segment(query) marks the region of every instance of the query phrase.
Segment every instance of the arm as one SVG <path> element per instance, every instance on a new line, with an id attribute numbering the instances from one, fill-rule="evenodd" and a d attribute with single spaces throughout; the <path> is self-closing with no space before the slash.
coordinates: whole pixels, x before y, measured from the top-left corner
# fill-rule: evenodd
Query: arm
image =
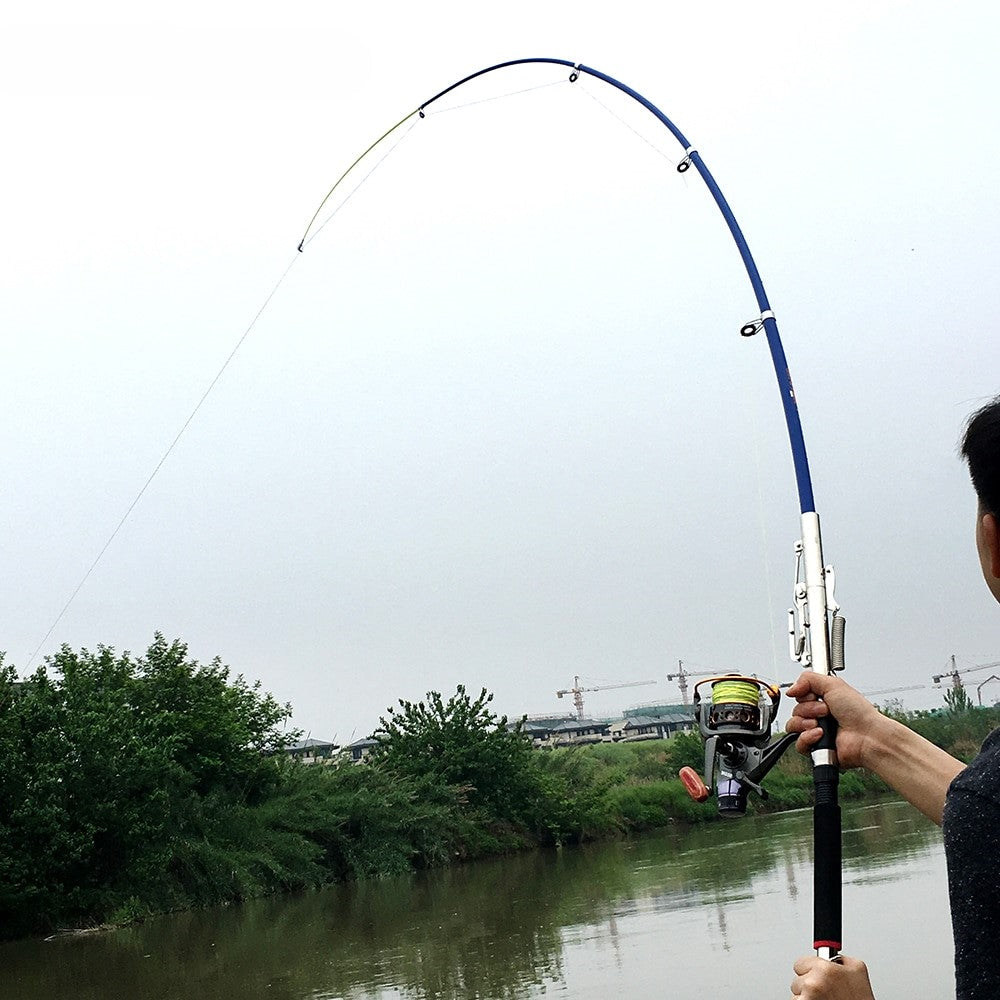
<path id="1" fill-rule="evenodd" d="M 796 746 L 800 753 L 807 754 L 821 735 L 816 720 L 830 713 L 837 719 L 839 728 L 836 747 L 841 768 L 862 767 L 878 775 L 935 823 L 941 824 L 946 795 L 951 782 L 965 765 L 900 723 L 883 715 L 859 693 L 839 678 L 805 671 L 785 693 L 798 701 L 785 731 L 800 733 Z"/>

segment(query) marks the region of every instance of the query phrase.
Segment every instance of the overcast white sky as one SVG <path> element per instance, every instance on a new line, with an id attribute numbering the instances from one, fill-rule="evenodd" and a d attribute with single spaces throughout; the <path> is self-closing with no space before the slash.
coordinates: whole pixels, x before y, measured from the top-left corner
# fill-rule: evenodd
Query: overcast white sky
<path id="1" fill-rule="evenodd" d="M 290 261 L 294 268 L 40 653 L 101 643 L 139 652 L 159 629 L 205 661 L 216 655 L 294 706 L 296 723 L 316 737 L 345 741 L 367 733 L 396 698 L 486 685 L 509 715 L 571 708 L 556 689 L 655 679 L 656 686 L 588 694 L 587 710 L 606 714 L 643 700 L 678 700 L 663 676 L 682 659 L 693 669 L 736 668 L 791 680 L 784 633 L 799 515 L 780 402 L 764 340 L 737 333 L 757 309 L 726 228 L 696 173 L 676 174 L 679 146 L 645 111 L 591 78 L 570 86 L 561 67 L 504 71 L 456 93 L 449 106 L 482 101 L 421 120 L 301 256 L 294 251 L 307 221 L 337 175 L 379 134 L 439 89 L 488 64 L 531 55 L 575 59 L 619 78 L 659 105 L 701 152 L 741 222 L 777 315 L 801 409 L 826 547 L 848 623 L 848 678 L 865 691 L 929 682 L 953 653 L 963 667 L 1000 658 L 996 609 L 980 580 L 972 544 L 973 496 L 955 450 L 966 413 L 998 391 L 997 11 L 988 3 L 690 4 L 515 2 L 500 4 L 219 4 L 45 6 L 0 31 L 3 401 L 2 561 L 7 582 L 0 647 L 22 669 Z M 910 708 L 940 703 L 939 690 L 903 694 Z"/>

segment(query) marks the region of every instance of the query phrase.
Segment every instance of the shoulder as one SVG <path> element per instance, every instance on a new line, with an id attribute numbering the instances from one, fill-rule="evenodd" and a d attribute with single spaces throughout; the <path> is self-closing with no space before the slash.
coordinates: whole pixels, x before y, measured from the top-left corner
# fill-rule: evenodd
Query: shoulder
<path id="1" fill-rule="evenodd" d="M 962 791 L 971 793 L 1000 802 L 1000 729 L 996 729 L 988 735 L 976 757 L 952 781 L 948 795 L 949 799 L 957 792 Z"/>
<path id="2" fill-rule="evenodd" d="M 998 884 L 996 859 L 1000 854 L 1000 729 L 990 734 L 976 758 L 952 781 L 945 804 L 943 828 L 955 946 L 955 962 L 959 998 L 995 998 L 1000 995 L 1000 966 L 995 960 L 995 937 L 1000 920 L 1000 888 Z"/>
<path id="3" fill-rule="evenodd" d="M 953 779 L 946 795 L 942 824 L 947 852 L 966 849 L 980 855 L 985 837 L 1000 851 L 1000 729 L 993 731 L 984 742 L 981 750 L 971 763 Z"/>

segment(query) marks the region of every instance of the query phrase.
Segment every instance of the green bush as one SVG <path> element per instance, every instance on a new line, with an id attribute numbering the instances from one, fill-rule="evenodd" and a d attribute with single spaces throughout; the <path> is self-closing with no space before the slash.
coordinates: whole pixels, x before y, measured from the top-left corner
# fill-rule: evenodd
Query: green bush
<path id="1" fill-rule="evenodd" d="M 764 783 L 769 798 L 760 805 L 758 811 L 773 811 L 806 807 L 812 804 L 813 796 L 813 780 L 811 774 L 806 775 L 782 770 L 779 765 L 768 775 Z"/>
<path id="2" fill-rule="evenodd" d="M 697 773 L 702 773 L 705 765 L 705 754 L 704 745 L 699 734 L 694 732 L 683 732 L 677 734 L 668 741 L 665 753 L 665 764 L 667 771 L 671 776 L 675 776 L 684 767 L 692 767 Z"/>

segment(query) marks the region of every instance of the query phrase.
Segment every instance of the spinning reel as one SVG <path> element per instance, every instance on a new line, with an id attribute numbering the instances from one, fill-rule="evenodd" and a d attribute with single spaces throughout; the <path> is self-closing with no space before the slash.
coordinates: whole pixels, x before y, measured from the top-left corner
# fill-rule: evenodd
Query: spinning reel
<path id="1" fill-rule="evenodd" d="M 679 775 L 690 796 L 700 802 L 707 800 L 716 774 L 716 791 L 719 811 L 722 816 L 732 817 L 745 815 L 749 791 L 753 790 L 764 800 L 768 796 L 760 783 L 796 738 L 796 734 L 787 734 L 771 742 L 771 728 L 778 711 L 780 696 L 778 687 L 754 677 L 732 674 L 706 679 L 695 685 L 693 695 L 695 715 L 705 747 L 705 774 L 704 781 L 691 766 L 682 768 Z M 710 691 L 703 695 L 699 688 L 710 685 Z"/>

